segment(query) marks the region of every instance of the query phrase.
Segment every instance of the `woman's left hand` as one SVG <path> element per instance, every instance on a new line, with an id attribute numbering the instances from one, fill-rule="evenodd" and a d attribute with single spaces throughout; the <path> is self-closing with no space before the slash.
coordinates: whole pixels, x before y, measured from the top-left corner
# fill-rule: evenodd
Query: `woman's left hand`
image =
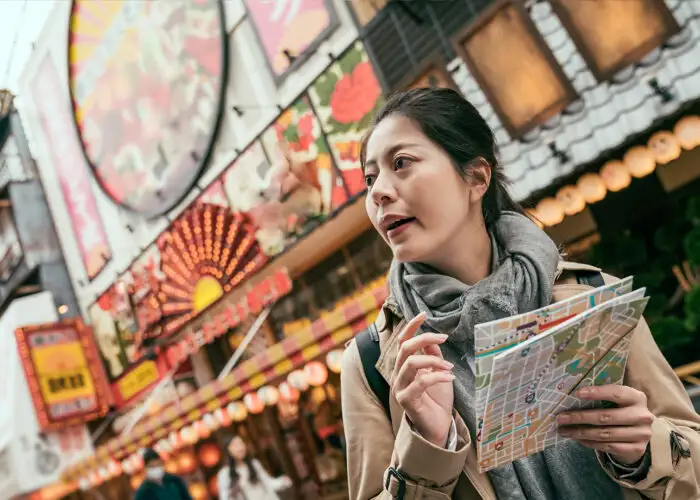
<path id="1" fill-rule="evenodd" d="M 655 417 L 648 409 L 646 395 L 642 392 L 630 387 L 619 385 L 605 385 L 583 388 L 575 394 L 580 398 L 586 400 L 606 401 L 616 404 L 614 408 L 583 410 L 562 413 L 557 416 L 560 435 L 574 439 L 583 445 L 606 453 L 622 464 L 634 464 L 641 460 L 645 453 L 651 438 L 651 430 Z"/>

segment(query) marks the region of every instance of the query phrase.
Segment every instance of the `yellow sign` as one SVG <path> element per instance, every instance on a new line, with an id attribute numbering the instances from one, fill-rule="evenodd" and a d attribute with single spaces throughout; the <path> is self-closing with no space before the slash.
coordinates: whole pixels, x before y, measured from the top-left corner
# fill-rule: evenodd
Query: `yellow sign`
<path id="1" fill-rule="evenodd" d="M 95 391 L 92 374 L 90 369 L 81 343 L 77 340 L 75 341 L 34 347 L 31 352 L 31 356 L 36 369 L 42 395 L 46 403 L 50 405 L 59 404 L 80 399 L 94 399 Z"/>
<path id="2" fill-rule="evenodd" d="M 117 387 L 120 395 L 123 401 L 127 401 L 142 391 L 158 381 L 160 377 L 160 373 L 157 365 L 154 361 L 148 360 L 142 363 L 122 377 L 117 383 Z"/>

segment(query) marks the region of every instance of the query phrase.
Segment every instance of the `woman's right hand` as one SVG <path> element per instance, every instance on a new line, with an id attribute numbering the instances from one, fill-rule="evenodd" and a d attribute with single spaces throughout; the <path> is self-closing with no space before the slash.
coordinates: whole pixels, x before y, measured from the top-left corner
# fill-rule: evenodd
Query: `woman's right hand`
<path id="1" fill-rule="evenodd" d="M 400 334 L 401 345 L 395 364 L 390 383 L 392 393 L 417 431 L 428 441 L 440 447 L 446 446 L 452 422 L 454 397 L 452 382 L 455 378 L 452 372 L 453 365 L 444 359 L 439 347 L 448 338 L 445 334 L 427 333 L 415 336 L 426 317 L 422 313 L 411 320 Z"/>

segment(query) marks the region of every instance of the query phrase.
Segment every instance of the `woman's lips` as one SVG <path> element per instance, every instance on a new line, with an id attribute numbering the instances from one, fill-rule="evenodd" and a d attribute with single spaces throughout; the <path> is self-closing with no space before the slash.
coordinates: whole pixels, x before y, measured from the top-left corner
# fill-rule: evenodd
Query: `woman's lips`
<path id="1" fill-rule="evenodd" d="M 392 228 L 387 231 L 387 238 L 391 239 L 395 238 L 406 230 L 411 224 L 415 222 L 416 218 L 407 218 L 399 223 L 397 226 Z"/>

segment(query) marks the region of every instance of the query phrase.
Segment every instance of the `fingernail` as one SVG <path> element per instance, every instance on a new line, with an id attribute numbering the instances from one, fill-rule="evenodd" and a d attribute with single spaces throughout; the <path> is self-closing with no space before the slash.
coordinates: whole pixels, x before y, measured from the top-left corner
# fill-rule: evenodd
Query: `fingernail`
<path id="1" fill-rule="evenodd" d="M 438 339 L 442 340 L 446 340 L 448 337 L 448 335 L 446 334 L 436 334 Z"/>
<path id="2" fill-rule="evenodd" d="M 571 418 L 569 415 L 565 414 L 561 414 L 557 416 L 557 423 L 562 424 L 568 424 L 570 421 L 571 423 Z"/>
<path id="3" fill-rule="evenodd" d="M 452 369 L 454 366 L 454 364 L 450 362 L 446 361 L 444 361 L 444 366 L 448 369 Z"/>
<path id="4" fill-rule="evenodd" d="M 582 388 L 584 389 L 580 389 L 577 393 L 577 396 L 581 398 L 585 398 L 590 396 L 591 394 L 591 390 L 587 388 Z"/>

